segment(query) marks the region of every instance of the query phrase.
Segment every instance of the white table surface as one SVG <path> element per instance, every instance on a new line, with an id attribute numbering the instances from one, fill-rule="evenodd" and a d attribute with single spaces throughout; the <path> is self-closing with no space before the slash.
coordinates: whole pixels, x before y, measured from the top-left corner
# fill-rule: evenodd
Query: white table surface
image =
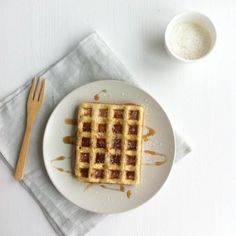
<path id="1" fill-rule="evenodd" d="M 97 1 L 87 0 L 24 0 L 20 1 L 4 0 L 0 2 L 0 99 L 10 93 L 32 76 L 57 60 L 72 48 L 78 40 L 94 30 L 98 31 L 112 49 L 140 82 L 145 90 L 149 91 L 157 99 L 167 112 L 176 129 L 186 137 L 193 149 L 192 153 L 176 165 L 162 190 L 149 202 L 140 208 L 126 213 L 110 216 L 88 233 L 89 236 L 106 235 L 114 236 L 123 235 L 157 235 L 162 236 L 183 235 L 236 235 L 236 151 L 235 147 L 236 119 L 236 111 L 235 107 L 236 93 L 236 0 L 230 0 L 142 0 L 101 0 Z M 206 59 L 194 64 L 183 64 L 170 60 L 166 54 L 163 44 L 163 35 L 166 24 L 175 14 L 184 10 L 195 10 L 205 13 L 210 16 L 216 26 L 218 35 L 216 47 L 213 53 Z M 4 236 L 19 235 L 49 236 L 56 235 L 38 206 L 25 190 L 13 179 L 12 175 L 1 160 L 0 163 L 0 235 Z"/>

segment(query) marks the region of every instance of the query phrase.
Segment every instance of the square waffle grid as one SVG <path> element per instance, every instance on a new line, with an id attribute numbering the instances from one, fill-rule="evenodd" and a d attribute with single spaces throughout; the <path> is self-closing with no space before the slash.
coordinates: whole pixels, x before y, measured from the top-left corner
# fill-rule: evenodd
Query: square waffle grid
<path id="1" fill-rule="evenodd" d="M 140 183 L 141 154 L 142 150 L 143 113 L 143 108 L 138 105 L 109 104 L 93 103 L 81 103 L 79 107 L 78 118 L 78 132 L 76 152 L 75 173 L 76 177 L 83 182 L 102 183 L 126 184 L 130 185 Z"/>

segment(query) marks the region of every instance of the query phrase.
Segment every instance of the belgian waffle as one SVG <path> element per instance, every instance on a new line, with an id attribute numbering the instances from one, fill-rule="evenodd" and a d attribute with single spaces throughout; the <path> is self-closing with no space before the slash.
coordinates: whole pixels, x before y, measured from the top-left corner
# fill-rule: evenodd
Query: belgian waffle
<path id="1" fill-rule="evenodd" d="M 143 115 L 144 111 L 142 106 L 130 104 L 81 103 L 79 106 L 78 115 L 78 132 L 76 152 L 75 171 L 75 175 L 79 180 L 84 182 L 99 183 L 127 184 L 128 185 L 138 184 L 140 180 L 141 155 L 142 149 Z"/>

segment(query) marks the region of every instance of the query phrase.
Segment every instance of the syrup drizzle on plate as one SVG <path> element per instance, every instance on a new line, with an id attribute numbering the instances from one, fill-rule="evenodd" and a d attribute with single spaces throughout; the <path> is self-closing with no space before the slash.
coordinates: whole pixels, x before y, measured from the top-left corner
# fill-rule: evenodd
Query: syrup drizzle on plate
<path id="1" fill-rule="evenodd" d="M 150 138 L 151 137 L 155 135 L 156 133 L 156 131 L 154 129 L 147 126 L 146 127 L 148 130 L 148 132 L 142 136 L 144 142 L 147 142 Z"/>
<path id="2" fill-rule="evenodd" d="M 156 155 L 164 157 L 166 157 L 166 155 L 162 153 L 152 150 L 144 150 L 144 153 L 152 155 L 156 156 L 154 155 Z"/>
<path id="3" fill-rule="evenodd" d="M 125 187 L 122 185 L 120 185 L 119 189 L 110 187 L 111 186 L 103 185 L 98 185 L 101 187 L 105 189 L 107 189 L 115 191 L 125 192 Z"/>
<path id="4" fill-rule="evenodd" d="M 51 163 L 57 161 L 61 161 L 66 159 L 66 157 L 64 156 L 59 156 L 51 160 Z"/>
<path id="5" fill-rule="evenodd" d="M 107 94 L 107 90 L 105 89 L 102 90 L 96 94 L 94 95 L 94 99 L 95 101 L 99 101 L 100 100 L 100 96 L 103 94 L 106 95 Z"/>
<path id="6" fill-rule="evenodd" d="M 65 124 L 70 125 L 77 126 L 78 124 L 78 119 L 67 118 L 64 120 Z"/>
<path id="7" fill-rule="evenodd" d="M 76 136 L 67 136 L 63 137 L 63 143 L 65 144 L 76 145 Z"/>
<path id="8" fill-rule="evenodd" d="M 54 165 L 54 168 L 61 172 L 70 173 L 72 172 L 69 170 L 65 170 L 64 168 L 56 167 Z"/>
<path id="9" fill-rule="evenodd" d="M 88 190 L 89 189 L 94 186 L 98 186 L 104 189 L 110 190 L 113 191 L 123 192 L 123 193 L 127 192 L 126 193 L 127 198 L 130 199 L 132 194 L 131 190 L 129 190 L 126 192 L 125 188 L 125 186 L 123 185 L 119 185 L 119 188 L 113 188 L 113 187 L 102 184 L 100 185 L 96 183 L 90 183 L 86 185 L 84 191 L 84 192 Z"/>
<path id="10" fill-rule="evenodd" d="M 148 166 L 160 166 L 166 163 L 167 162 L 167 158 L 166 157 L 162 160 L 160 160 L 153 162 L 155 163 L 144 163 L 141 165 Z"/>
<path id="11" fill-rule="evenodd" d="M 127 198 L 130 199 L 132 195 L 132 193 L 129 189 L 127 192 Z"/>

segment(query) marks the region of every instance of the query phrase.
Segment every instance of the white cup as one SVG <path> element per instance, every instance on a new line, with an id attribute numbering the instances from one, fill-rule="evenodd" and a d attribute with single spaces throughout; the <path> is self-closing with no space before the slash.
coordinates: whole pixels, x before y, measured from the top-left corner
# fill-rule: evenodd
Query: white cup
<path id="1" fill-rule="evenodd" d="M 211 20 L 206 16 L 200 13 L 194 12 L 184 12 L 177 15 L 171 20 L 167 26 L 165 33 L 165 42 L 166 48 L 169 54 L 176 59 L 185 62 L 192 62 L 197 61 L 207 56 L 211 52 L 215 45 L 216 39 L 216 31 L 214 26 Z M 180 23 L 193 23 L 198 25 L 208 31 L 211 39 L 211 43 L 209 48 L 208 49 L 207 53 L 206 53 L 202 56 L 195 59 L 188 59 L 176 54 L 173 50 L 170 45 L 170 41 L 171 33 L 173 29 L 174 26 Z"/>

